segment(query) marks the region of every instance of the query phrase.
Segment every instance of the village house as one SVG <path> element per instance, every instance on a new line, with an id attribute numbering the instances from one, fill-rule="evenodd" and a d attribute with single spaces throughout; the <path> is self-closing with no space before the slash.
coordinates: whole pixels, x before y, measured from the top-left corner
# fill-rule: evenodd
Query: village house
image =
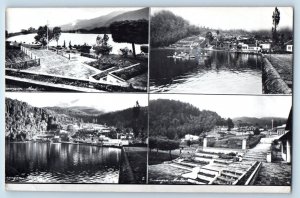
<path id="1" fill-rule="evenodd" d="M 292 110 L 291 110 L 288 118 L 286 126 L 284 127 L 285 133 L 284 135 L 279 138 L 279 140 L 281 143 L 281 154 L 284 161 L 288 163 L 291 163 L 292 158 L 291 160 L 292 151 L 291 147 L 292 143 Z"/>
<path id="2" fill-rule="evenodd" d="M 277 135 L 284 135 L 286 133 L 286 129 L 284 128 L 286 128 L 286 124 L 283 124 L 283 125 L 275 127 L 275 132 L 276 130 Z"/>
<path id="3" fill-rule="evenodd" d="M 199 140 L 199 136 L 188 134 L 186 134 L 184 138 L 184 140 L 188 141 L 187 140 L 195 141 Z"/>
<path id="4" fill-rule="evenodd" d="M 289 41 L 285 43 L 284 42 L 285 51 L 288 52 L 293 52 L 293 40 L 291 40 Z"/>
<path id="5" fill-rule="evenodd" d="M 261 43 L 260 46 L 263 52 L 269 52 L 271 48 L 271 43 Z"/>

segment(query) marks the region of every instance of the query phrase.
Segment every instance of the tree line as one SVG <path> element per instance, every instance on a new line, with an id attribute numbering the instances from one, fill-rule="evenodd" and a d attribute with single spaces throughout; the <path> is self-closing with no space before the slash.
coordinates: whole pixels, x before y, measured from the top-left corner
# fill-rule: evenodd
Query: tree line
<path id="1" fill-rule="evenodd" d="M 230 118 L 226 120 L 217 114 L 216 112 L 205 110 L 200 111 L 198 108 L 190 104 L 178 101 L 165 99 L 159 99 L 150 101 L 149 106 L 149 133 L 151 137 L 166 137 L 167 139 L 176 140 L 182 138 L 187 134 L 198 135 L 202 134 L 202 133 L 211 131 L 215 126 L 228 126 L 229 131 L 234 125 Z"/>
<path id="2" fill-rule="evenodd" d="M 154 14 L 151 18 L 151 31 L 150 35 L 151 46 L 156 47 L 167 46 L 176 42 L 181 39 L 192 35 L 196 35 L 200 34 L 200 29 L 194 25 L 190 25 L 188 21 L 187 21 L 181 17 L 177 16 L 171 12 L 164 10 Z"/>
<path id="3" fill-rule="evenodd" d="M 154 149 L 156 149 L 157 154 L 158 152 L 158 150 L 169 151 L 170 159 L 171 161 L 172 159 L 171 151 L 179 148 L 180 144 L 181 143 L 177 140 L 170 140 L 165 138 L 159 137 L 155 137 L 157 138 L 150 137 L 149 140 L 148 144 L 150 152 Z"/>

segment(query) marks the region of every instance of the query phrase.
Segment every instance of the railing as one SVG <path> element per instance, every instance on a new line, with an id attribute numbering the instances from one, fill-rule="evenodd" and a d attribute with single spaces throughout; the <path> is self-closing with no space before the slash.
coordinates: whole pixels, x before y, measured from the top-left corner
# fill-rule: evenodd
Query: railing
<path id="1" fill-rule="evenodd" d="M 6 68 L 10 68 L 20 70 L 24 70 L 29 68 L 34 67 L 40 66 L 40 59 L 31 59 L 33 60 L 19 62 L 15 63 L 10 63 L 5 65 Z"/>

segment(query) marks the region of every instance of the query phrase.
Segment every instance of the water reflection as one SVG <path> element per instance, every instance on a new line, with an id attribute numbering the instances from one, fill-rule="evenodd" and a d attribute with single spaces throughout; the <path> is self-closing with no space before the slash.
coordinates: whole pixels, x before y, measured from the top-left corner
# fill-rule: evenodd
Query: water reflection
<path id="1" fill-rule="evenodd" d="M 82 145 L 61 144 L 39 143 L 6 143 L 6 182 L 26 182 L 67 183 L 117 183 L 119 174 L 119 161 L 120 149 L 114 148 L 104 148 Z"/>
<path id="2" fill-rule="evenodd" d="M 220 51 L 205 51 L 198 49 L 194 49 L 185 51 L 192 57 L 188 57 L 181 59 L 176 59 L 171 57 L 175 51 L 180 54 L 180 49 L 179 51 L 167 49 L 156 49 L 151 51 L 150 58 L 150 90 L 153 92 L 172 92 L 180 93 L 184 92 L 189 93 L 215 93 L 224 94 L 235 93 L 262 94 L 262 86 L 261 71 L 262 61 L 259 56 L 252 54 L 243 54 Z"/>

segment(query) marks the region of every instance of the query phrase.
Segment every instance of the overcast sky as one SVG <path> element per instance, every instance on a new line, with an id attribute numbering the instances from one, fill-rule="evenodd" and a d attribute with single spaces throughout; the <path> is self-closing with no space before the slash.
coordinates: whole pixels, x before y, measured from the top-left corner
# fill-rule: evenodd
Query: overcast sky
<path id="1" fill-rule="evenodd" d="M 190 8 L 182 7 L 174 7 L 172 8 L 151 8 L 151 14 L 155 13 L 162 10 L 168 10 L 172 12 L 177 15 L 182 17 L 194 25 L 204 26 L 216 29 L 221 29 L 225 30 L 232 29 L 257 30 L 262 29 L 266 29 L 271 30 L 272 26 L 272 15 L 275 7 L 188 7 Z M 286 27 L 293 28 L 293 11 L 292 7 L 278 7 L 280 13 L 280 17 L 279 28 Z"/>
<path id="2" fill-rule="evenodd" d="M 108 14 L 115 11 L 129 11 L 141 9 L 137 7 L 133 8 L 125 8 L 115 7 L 113 8 L 110 7 L 106 8 L 8 8 L 6 14 L 6 29 L 9 32 L 20 32 L 21 29 L 27 29 L 31 27 L 37 28 L 42 25 L 46 25 L 48 19 L 49 26 L 57 26 L 75 22 L 76 20 L 83 19 L 89 19 L 98 17 L 104 15 Z"/>
<path id="3" fill-rule="evenodd" d="M 59 107 L 82 106 L 91 107 L 107 112 L 120 110 L 132 107 L 136 104 L 137 100 L 141 106 L 148 106 L 148 94 L 120 94 L 108 93 L 110 94 L 102 93 L 19 93 L 13 92 L 4 94 L 9 98 L 14 99 L 25 102 L 33 106 L 38 107 L 61 106 Z"/>
<path id="4" fill-rule="evenodd" d="M 189 103 L 197 107 L 201 110 L 209 110 L 217 112 L 221 117 L 226 118 L 230 117 L 231 118 L 246 116 L 249 117 L 279 117 L 288 118 L 288 117 L 292 102 L 292 96 L 256 96 L 234 95 L 195 95 L 173 94 L 151 94 L 150 97 L 151 100 L 160 99 L 168 99 L 177 100 Z"/>

